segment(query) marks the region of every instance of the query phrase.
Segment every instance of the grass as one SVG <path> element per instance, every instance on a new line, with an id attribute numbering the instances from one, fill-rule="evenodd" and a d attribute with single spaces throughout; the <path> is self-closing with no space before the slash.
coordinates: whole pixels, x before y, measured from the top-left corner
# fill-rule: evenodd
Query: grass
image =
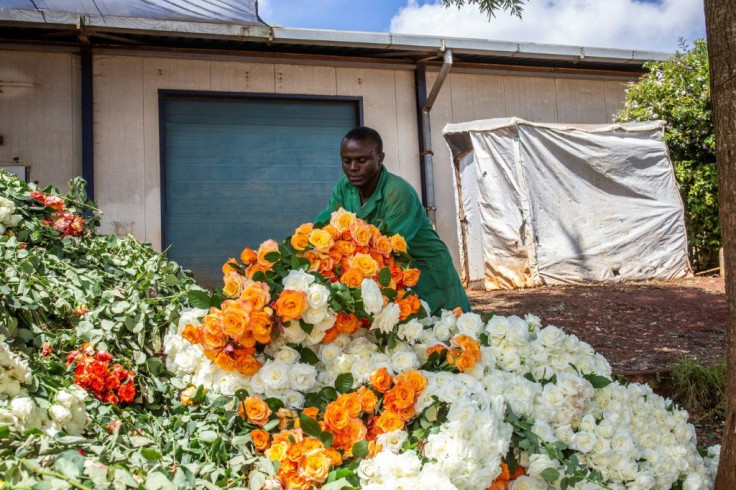
<path id="1" fill-rule="evenodd" d="M 671 398 L 678 404 L 689 411 L 694 418 L 704 420 L 723 420 L 726 412 L 726 402 L 725 395 L 727 380 L 726 362 L 724 356 L 718 363 L 705 366 L 690 358 L 685 358 L 670 366 Z"/>

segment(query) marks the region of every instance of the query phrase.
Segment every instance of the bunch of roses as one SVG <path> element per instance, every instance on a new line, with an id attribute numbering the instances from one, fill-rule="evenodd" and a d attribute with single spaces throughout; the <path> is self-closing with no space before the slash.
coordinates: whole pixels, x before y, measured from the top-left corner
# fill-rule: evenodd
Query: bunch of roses
<path id="1" fill-rule="evenodd" d="M 383 367 L 372 373 L 370 378 L 372 388 L 378 392 L 383 394 L 382 411 L 378 416 L 369 420 L 370 433 L 369 438 L 373 439 L 380 434 L 397 430 L 403 429 L 407 423 L 413 419 L 417 414 L 415 406 L 420 396 L 427 386 L 427 378 L 418 370 L 409 370 L 394 377 Z"/>
<path id="2" fill-rule="evenodd" d="M 268 284 L 247 279 L 236 272 L 230 272 L 231 284 L 236 284 L 237 288 L 228 290 L 228 294 L 232 299 L 225 300 L 218 308 L 212 307 L 201 323 L 196 325 L 192 324 L 187 325 L 182 332 L 182 336 L 191 343 L 202 345 L 206 357 L 223 370 L 240 372 L 245 375 L 252 375 L 261 368 L 261 362 L 255 358 L 257 345 L 267 345 L 271 340 L 271 333 L 273 325 L 273 309 L 267 305 L 271 302 L 270 288 Z"/>
<path id="3" fill-rule="evenodd" d="M 0 196 L 0 234 L 4 233 L 6 228 L 11 228 L 16 226 L 19 222 L 22 216 L 18 214 L 13 214 L 16 209 L 15 204 L 10 200 Z"/>
<path id="4" fill-rule="evenodd" d="M 20 433 L 35 429 L 40 430 L 49 435 L 53 435 L 61 431 L 71 435 L 80 435 L 89 421 L 84 401 L 87 396 L 87 391 L 73 384 L 71 387 L 63 389 L 56 393 L 50 406 L 46 403 L 47 408 L 42 408 L 31 398 L 27 396 L 18 396 L 12 399 L 6 407 L 0 406 L 0 425 L 5 425 Z"/>
<path id="5" fill-rule="evenodd" d="M 89 343 L 85 343 L 76 350 L 69 353 L 66 360 L 68 366 L 75 364 L 75 379 L 74 383 L 84 389 L 103 402 L 117 405 L 121 403 L 132 403 L 136 395 L 136 389 L 133 380 L 135 373 L 124 368 L 118 363 L 110 364 L 114 358 L 108 351 L 95 351 Z"/>
<path id="6" fill-rule="evenodd" d="M 427 353 L 433 361 L 432 355 L 436 355 L 437 360 L 446 362 L 449 366 L 453 366 L 461 372 L 467 372 L 472 370 L 478 362 L 482 359 L 482 355 L 479 342 L 473 338 L 466 334 L 461 334 L 454 337 L 451 341 L 450 349 L 441 343 L 427 349 Z"/>
<path id="7" fill-rule="evenodd" d="M 8 398 L 12 398 L 20 394 L 22 390 L 22 385 L 26 385 L 30 383 L 32 379 L 32 374 L 28 366 L 28 362 L 12 351 L 8 345 L 4 341 L 0 340 L 0 400 Z"/>
<path id="8" fill-rule="evenodd" d="M 52 213 L 49 220 L 42 220 L 43 225 L 50 226 L 63 233 L 62 239 L 68 236 L 81 236 L 84 231 L 84 222 L 83 218 L 74 214 L 67 210 L 63 199 L 57 196 L 50 195 L 46 195 L 40 191 L 36 190 L 30 193 L 31 198 L 47 207 L 57 211 Z"/>

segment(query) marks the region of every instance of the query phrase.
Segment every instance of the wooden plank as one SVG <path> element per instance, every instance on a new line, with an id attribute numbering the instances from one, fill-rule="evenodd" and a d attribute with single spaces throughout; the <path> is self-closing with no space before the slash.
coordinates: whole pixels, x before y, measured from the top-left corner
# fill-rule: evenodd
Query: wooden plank
<path id="1" fill-rule="evenodd" d="M 604 81 L 563 79 L 557 78 L 555 82 L 558 122 L 563 123 L 586 123 L 591 124 L 608 122 L 604 87 Z"/>
<path id="2" fill-rule="evenodd" d="M 624 108 L 624 104 L 626 95 L 626 89 L 628 85 L 628 82 L 614 81 L 605 81 L 603 83 L 605 95 L 605 104 L 606 108 L 607 122 L 613 122 L 613 116 Z"/>
<path id="3" fill-rule="evenodd" d="M 517 117 L 536 122 L 558 122 L 555 86 L 554 79 L 534 77 L 525 77 L 505 76 L 504 81 L 504 95 L 506 106 L 506 117 Z"/>
<path id="4" fill-rule="evenodd" d="M 143 115 L 144 163 L 142 183 L 143 187 L 145 212 L 145 240 L 151 243 L 157 250 L 161 249 L 162 238 L 161 233 L 161 195 L 159 115 L 158 98 L 159 89 L 198 90 L 211 90 L 210 62 L 205 60 L 189 60 L 174 58 L 143 58 L 142 75 L 143 97 Z"/>
<path id="5" fill-rule="evenodd" d="M 275 93 L 294 94 L 337 95 L 336 82 L 336 67 L 284 64 L 275 66 Z"/>
<path id="6" fill-rule="evenodd" d="M 145 240 L 145 172 L 143 90 L 143 58 L 128 56 L 95 56 L 93 65 L 95 81 L 94 99 L 95 143 L 95 193 L 98 203 L 105 213 L 102 220 L 101 233 L 124 235 L 131 233 L 141 240 Z"/>
<path id="7" fill-rule="evenodd" d="M 462 122 L 493 118 L 506 116 L 506 104 L 504 96 L 504 77 L 484 75 L 456 74 L 452 73 L 452 100 L 453 122 Z"/>
<path id="8" fill-rule="evenodd" d="M 216 91 L 239 92 L 275 93 L 275 64 L 252 63 L 225 61 L 211 61 L 211 88 Z"/>

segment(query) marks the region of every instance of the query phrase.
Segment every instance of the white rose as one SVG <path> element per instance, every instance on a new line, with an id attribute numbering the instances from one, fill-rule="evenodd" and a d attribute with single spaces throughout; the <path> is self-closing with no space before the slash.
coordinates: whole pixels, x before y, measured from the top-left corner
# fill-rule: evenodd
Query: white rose
<path id="1" fill-rule="evenodd" d="M 193 373 L 198 365 L 203 355 L 201 349 L 191 344 L 179 350 L 176 353 L 170 361 L 167 356 L 167 368 L 177 376 Z"/>
<path id="2" fill-rule="evenodd" d="M 390 333 L 397 324 L 398 324 L 400 315 L 400 307 L 395 303 L 390 303 L 374 316 L 373 322 L 370 328 L 372 329 L 377 329 L 384 333 Z"/>
<path id="3" fill-rule="evenodd" d="M 400 325 L 398 330 L 397 335 L 408 342 L 413 343 L 417 341 L 422 335 L 424 328 L 422 323 L 415 319 L 411 319 L 408 323 Z"/>
<path id="4" fill-rule="evenodd" d="M 300 359 L 300 355 L 298 351 L 291 347 L 287 346 L 283 346 L 274 354 L 274 359 L 279 360 L 287 364 L 294 364 Z"/>
<path id="5" fill-rule="evenodd" d="M 596 445 L 597 439 L 594 433 L 585 431 L 581 431 L 574 434 L 572 437 L 570 445 L 571 448 L 584 453 L 587 453 L 592 451 Z"/>
<path id="6" fill-rule="evenodd" d="M 539 479 L 531 477 L 526 475 L 522 475 L 516 479 L 509 482 L 509 490 L 546 490 L 548 487 L 547 483 L 543 479 Z"/>
<path id="7" fill-rule="evenodd" d="M 395 430 L 378 435 L 376 442 L 383 447 L 383 449 L 396 454 L 400 451 L 404 443 L 408 437 L 408 432 L 401 430 Z"/>
<path id="8" fill-rule="evenodd" d="M 323 340 L 326 331 L 318 328 L 315 326 L 310 334 L 308 334 L 305 340 L 305 344 L 312 346 L 319 344 Z"/>
<path id="9" fill-rule="evenodd" d="M 541 473 L 548 468 L 557 469 L 558 467 L 558 463 L 550 459 L 548 455 L 544 453 L 531 454 L 529 458 L 529 465 L 527 469 L 527 474 L 532 477 L 541 478 Z"/>
<path id="10" fill-rule="evenodd" d="M 198 325 L 202 322 L 199 320 L 208 314 L 208 310 L 196 308 L 187 308 L 180 312 L 179 320 L 177 324 L 177 333 L 180 334 L 187 325 Z"/>
<path id="11" fill-rule="evenodd" d="M 326 366 L 332 364 L 343 352 L 339 345 L 332 343 L 327 344 L 323 344 L 319 346 L 318 356 L 321 362 Z"/>
<path id="12" fill-rule="evenodd" d="M 550 348 L 556 347 L 562 344 L 565 334 L 558 328 L 554 326 L 548 326 L 539 331 L 539 339 L 541 343 Z"/>
<path id="13" fill-rule="evenodd" d="M 290 366 L 288 373 L 290 387 L 295 390 L 306 392 L 312 388 L 317 378 L 317 371 L 315 367 L 304 363 L 297 363 Z"/>
<path id="14" fill-rule="evenodd" d="M 450 328 L 445 322 L 439 322 L 434 325 L 433 329 L 434 337 L 440 342 L 447 342 L 451 336 L 451 332 Z"/>
<path id="15" fill-rule="evenodd" d="M 365 278 L 361 283 L 361 292 L 364 310 L 369 314 L 375 314 L 381 311 L 383 307 L 383 299 L 381 291 L 378 285 L 374 280 Z"/>
<path id="16" fill-rule="evenodd" d="M 310 286 L 307 292 L 307 300 L 309 304 L 310 308 L 317 309 L 321 308 L 326 307 L 330 297 L 330 292 L 328 288 L 321 284 L 316 283 Z"/>
<path id="17" fill-rule="evenodd" d="M 10 403 L 10 410 L 14 416 L 23 421 L 28 421 L 32 416 L 35 409 L 35 405 L 32 399 L 28 397 L 20 397 L 13 399 Z"/>
<path id="18" fill-rule="evenodd" d="M 270 361 L 265 363 L 258 373 L 266 388 L 272 390 L 279 390 L 286 389 L 289 385 L 289 373 L 291 366 L 288 365 L 280 361 Z"/>
<path id="19" fill-rule="evenodd" d="M 501 338 L 505 336 L 509 328 L 509 324 L 507 318 L 503 316 L 495 315 L 486 323 L 485 330 L 491 337 L 496 337 Z"/>
<path id="20" fill-rule="evenodd" d="M 473 313 L 463 313 L 457 320 L 456 325 L 459 333 L 463 333 L 477 339 L 477 337 L 484 327 L 480 315 Z"/>
<path id="21" fill-rule="evenodd" d="M 307 334 L 301 327 L 297 320 L 291 320 L 288 325 L 284 325 L 283 333 L 286 340 L 290 343 L 298 344 L 302 342 L 307 338 Z"/>
<path id="22" fill-rule="evenodd" d="M 391 357 L 391 362 L 393 371 L 399 373 L 410 369 L 414 369 L 418 368 L 420 364 L 418 358 L 414 352 L 406 351 L 402 351 L 400 352 L 395 352 Z"/>
<path id="23" fill-rule="evenodd" d="M 305 399 L 304 395 L 300 392 L 295 390 L 287 390 L 283 395 L 282 399 L 287 408 L 302 409 L 304 406 Z"/>
<path id="24" fill-rule="evenodd" d="M 528 331 L 526 325 L 517 323 L 510 323 L 505 339 L 512 344 L 519 346 L 526 345 L 528 341 L 527 338 Z"/>
<path id="25" fill-rule="evenodd" d="M 52 419 L 60 424 L 64 424 L 72 419 L 72 414 L 69 409 L 61 405 L 52 405 L 48 411 Z"/>
<path id="26" fill-rule="evenodd" d="M 619 451 L 623 453 L 629 453 L 633 448 L 633 442 L 631 437 L 629 433 L 622 430 L 618 430 L 613 436 L 611 440 L 611 449 L 614 451 Z"/>
<path id="27" fill-rule="evenodd" d="M 326 318 L 327 314 L 327 309 L 323 307 L 321 308 L 309 308 L 303 313 L 302 318 L 305 322 L 310 324 L 315 325 L 319 323 Z"/>
<path id="28" fill-rule="evenodd" d="M 371 374 L 374 370 L 372 363 L 369 359 L 359 359 L 352 363 L 350 371 L 354 379 L 356 385 L 362 384 L 368 382 Z"/>
<path id="29" fill-rule="evenodd" d="M 309 290 L 309 286 L 315 281 L 315 277 L 301 270 L 291 270 L 287 276 L 284 279 L 282 283 L 285 289 L 306 292 Z"/>
<path id="30" fill-rule="evenodd" d="M 343 333 L 338 335 L 332 343 L 344 350 L 345 349 L 350 345 L 351 339 L 350 335 Z"/>
<path id="31" fill-rule="evenodd" d="M 375 458 L 366 458 L 361 461 L 357 470 L 356 473 L 361 480 L 361 483 L 368 483 L 378 476 L 379 470 Z"/>

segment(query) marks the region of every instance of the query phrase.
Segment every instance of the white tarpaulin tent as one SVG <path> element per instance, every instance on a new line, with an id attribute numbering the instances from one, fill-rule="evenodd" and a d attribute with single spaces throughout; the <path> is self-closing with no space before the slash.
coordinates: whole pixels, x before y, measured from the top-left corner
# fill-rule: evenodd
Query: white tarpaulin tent
<path id="1" fill-rule="evenodd" d="M 662 134 L 662 122 L 600 125 L 586 125 L 534 123 L 515 118 L 506 118 L 447 125 L 442 131 L 453 156 L 462 275 L 472 285 L 481 281 L 487 290 L 589 282 L 682 278 L 690 274 L 683 206 Z"/>

